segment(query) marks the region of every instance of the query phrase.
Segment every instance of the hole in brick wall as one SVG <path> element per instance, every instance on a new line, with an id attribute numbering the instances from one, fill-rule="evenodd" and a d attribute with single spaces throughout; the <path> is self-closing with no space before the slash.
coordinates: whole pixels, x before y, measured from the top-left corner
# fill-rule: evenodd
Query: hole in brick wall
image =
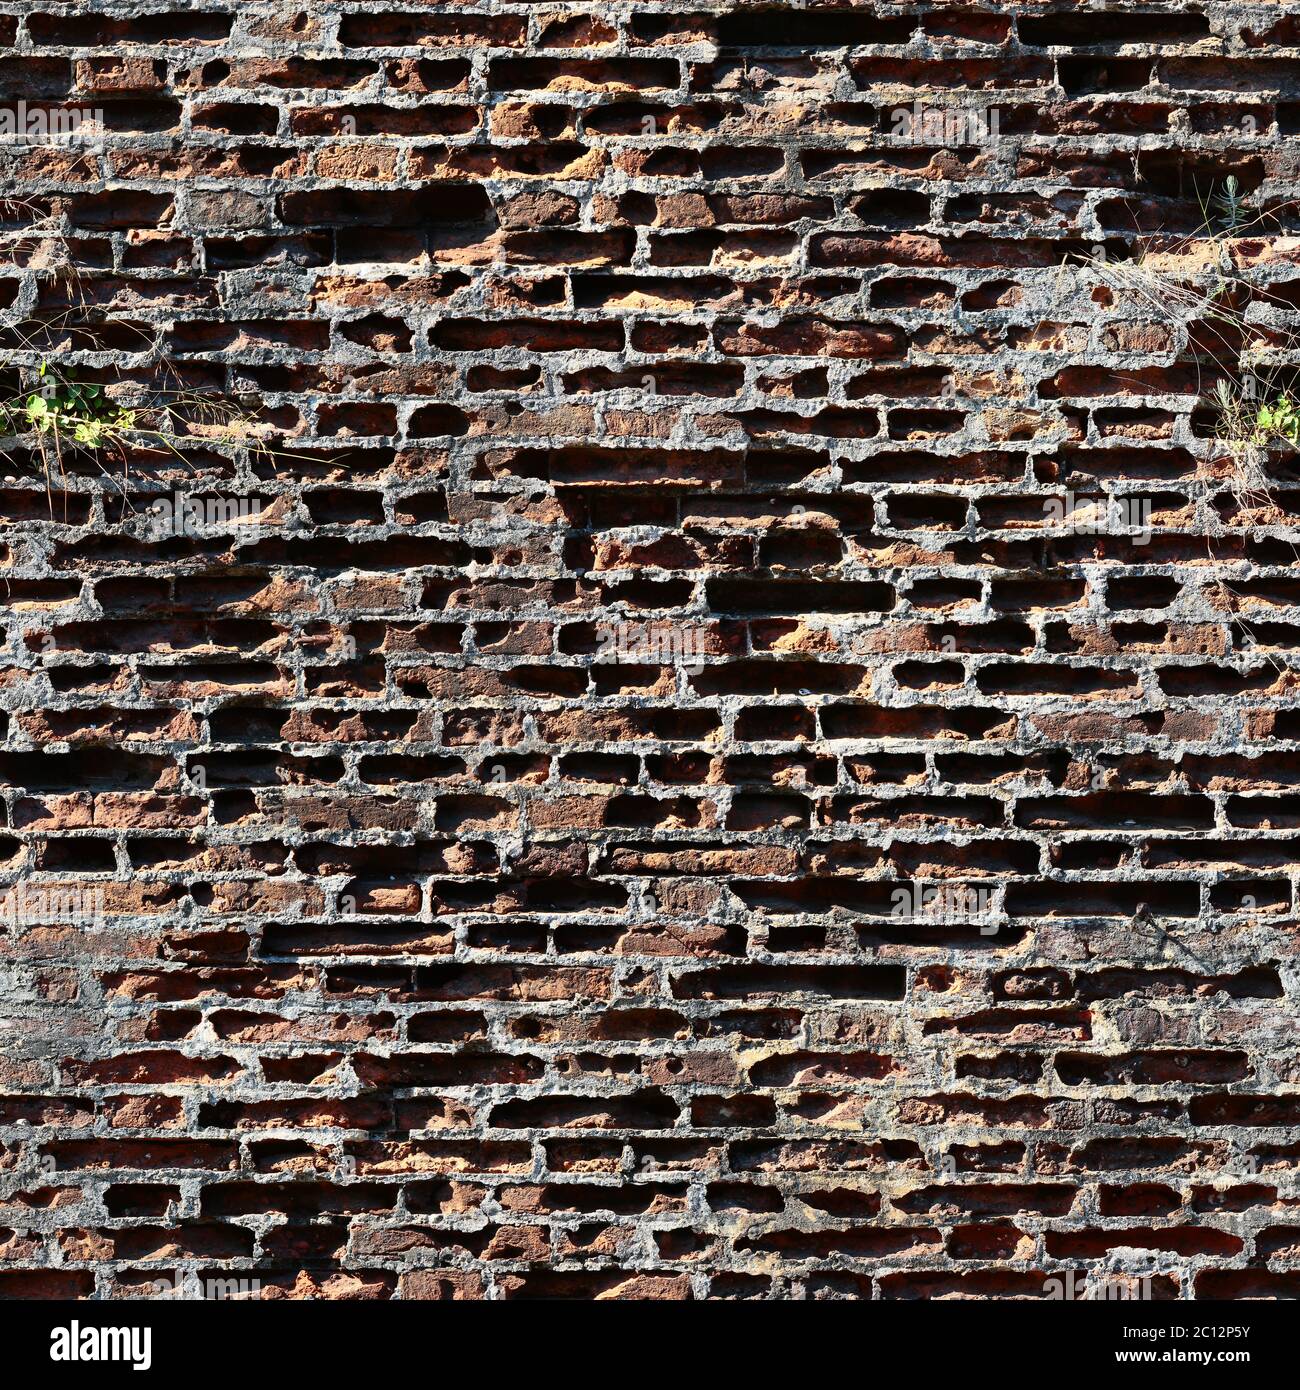
<path id="1" fill-rule="evenodd" d="M 558 769 L 561 776 L 576 780 L 618 785 L 633 785 L 638 781 L 639 763 L 635 757 L 593 753 L 566 755 L 559 760 Z"/>
<path id="2" fill-rule="evenodd" d="M 1210 34 L 1210 21 L 1204 14 L 1148 10 L 1125 12 L 1089 11 L 1085 13 L 1061 12 L 1043 15 L 1022 15 L 1017 20 L 1017 29 L 1022 43 L 1034 46 L 1090 46 L 1104 44 L 1158 44 L 1194 41 Z"/>
<path id="3" fill-rule="evenodd" d="M 233 135 L 274 135 L 278 129 L 279 113 L 275 107 L 250 103 L 216 103 L 192 110 L 191 123 L 196 127 Z"/>
<path id="4" fill-rule="evenodd" d="M 710 754 L 703 752 L 682 752 L 665 755 L 646 755 L 645 762 L 647 775 L 651 781 L 672 785 L 705 785 L 714 771 L 714 760 Z"/>
<path id="5" fill-rule="evenodd" d="M 849 200 L 849 211 L 867 226 L 889 228 L 924 226 L 931 220 L 930 197 L 924 192 L 893 188 L 885 188 L 872 191 Z"/>
<path id="6" fill-rule="evenodd" d="M 1060 57 L 1057 62 L 1057 73 L 1062 88 L 1068 96 L 1101 95 L 1136 91 L 1149 85 L 1152 76 L 1154 63 L 1151 57 L 1099 56 L 1093 57 Z"/>
<path id="7" fill-rule="evenodd" d="M 865 44 L 905 44 L 911 37 L 918 21 L 910 16 L 882 16 L 849 9 L 796 12 L 783 9 L 770 8 L 720 15 L 715 30 L 717 43 L 723 48 L 835 48 Z"/>
<path id="8" fill-rule="evenodd" d="M 309 226 L 373 225 L 382 228 L 400 228 L 442 223 L 482 222 L 491 218 L 491 203 L 485 191 L 474 185 L 443 184 L 427 186 L 418 190 L 369 191 L 343 188 L 280 194 L 280 211 L 286 223 Z"/>
<path id="9" fill-rule="evenodd" d="M 1235 177 L 1240 194 L 1248 196 L 1257 190 L 1265 177 L 1264 162 L 1258 157 L 1193 152 L 1141 151 L 1138 156 L 1138 178 L 1141 185 L 1169 197 L 1209 200 L 1212 193 L 1221 189 L 1228 176 Z"/>
<path id="10" fill-rule="evenodd" d="M 235 17 L 230 13 L 169 11 L 118 18 L 104 15 L 34 13 L 28 17 L 28 30 L 35 43 L 89 47 L 110 46 L 123 42 L 150 44 L 215 44 L 229 36 Z"/>

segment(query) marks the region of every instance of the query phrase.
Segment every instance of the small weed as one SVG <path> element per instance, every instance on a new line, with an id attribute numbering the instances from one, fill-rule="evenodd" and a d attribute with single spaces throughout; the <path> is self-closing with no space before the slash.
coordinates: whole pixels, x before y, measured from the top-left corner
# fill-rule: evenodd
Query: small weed
<path id="1" fill-rule="evenodd" d="M 1228 235 L 1236 235 L 1256 220 L 1255 216 L 1245 204 L 1235 174 L 1225 177 L 1222 188 L 1212 194 L 1209 200 L 1209 207 L 1213 220 L 1217 221 L 1219 230 Z"/>
<path id="2" fill-rule="evenodd" d="M 93 305 L 63 239 L 54 234 L 41 243 L 43 293 L 57 312 L 0 314 L 0 368 L 13 368 L 21 384 L 0 402 L 0 458 L 26 468 L 25 456 L 38 455 L 52 517 L 54 477 L 67 486 L 65 462 L 94 468 L 110 478 L 110 468 L 120 469 L 118 486 L 126 500 L 132 464 L 162 453 L 189 467 L 188 453 L 197 445 L 249 451 L 277 469 L 283 454 L 274 443 L 280 432 L 228 394 L 189 388 L 167 356 L 157 353 L 153 332 L 140 327 L 137 353 L 152 360 L 140 374 L 103 384 L 86 380 L 64 360 L 67 353 L 103 352 L 102 317 Z M 15 460 L 14 445 L 23 451 Z"/>
<path id="3" fill-rule="evenodd" d="M 1285 444 L 1293 448 L 1300 448 L 1300 404 L 1289 392 L 1280 392 L 1270 401 L 1258 402 L 1251 393 L 1239 390 L 1225 380 L 1220 380 L 1215 386 L 1214 403 L 1218 413 L 1216 437 L 1234 450 L 1253 449 L 1262 451 Z"/>
<path id="4" fill-rule="evenodd" d="M 227 444 L 272 457 L 276 455 L 267 442 L 271 428 L 254 420 L 230 400 L 185 390 L 148 390 L 126 382 L 114 391 L 132 391 L 135 397 L 129 404 L 115 399 L 103 385 L 84 381 L 43 357 L 30 382 L 12 399 L 0 399 L 0 433 L 27 444 L 39 454 L 52 516 L 55 477 L 63 487 L 67 479 L 66 461 L 70 454 L 88 459 L 107 476 L 110 465 L 121 465 L 124 490 L 132 455 L 141 451 L 162 451 L 183 460 L 185 447 L 201 443 Z"/>
<path id="5" fill-rule="evenodd" d="M 1288 392 L 1280 392 L 1263 404 L 1251 394 L 1224 380 L 1216 382 L 1211 402 L 1216 413 L 1215 435 L 1231 462 L 1231 471 L 1227 479 L 1230 493 L 1241 511 L 1269 505 L 1271 501 L 1271 484 L 1266 465 L 1269 451 L 1281 447 L 1300 448 L 1300 405 Z"/>
<path id="6" fill-rule="evenodd" d="M 61 434 L 76 444 L 91 449 L 101 449 L 118 442 L 135 427 L 136 413 L 120 406 L 108 399 L 100 386 L 63 379 L 52 373 L 48 363 L 43 362 L 39 370 L 42 386 L 40 392 L 28 396 L 23 413 L 28 427 L 40 433 L 57 437 Z"/>
<path id="7" fill-rule="evenodd" d="M 1123 310 L 1135 308 L 1172 328 L 1182 351 L 1198 373 L 1206 356 L 1228 377 L 1217 382 L 1207 398 L 1224 461 L 1230 470 L 1224 481 L 1241 509 L 1256 509 L 1272 505 L 1271 484 L 1266 465 L 1269 451 L 1284 446 L 1300 449 L 1300 404 L 1292 392 L 1269 390 L 1265 398 L 1254 389 L 1257 358 L 1263 338 L 1252 307 L 1285 311 L 1289 307 L 1240 262 L 1236 242 L 1276 223 L 1278 208 L 1266 212 L 1249 205 L 1235 175 L 1228 175 L 1205 196 L 1196 192 L 1202 222 L 1189 236 L 1143 235 L 1136 237 L 1124 257 L 1111 259 L 1103 253 L 1082 260 Z M 1295 347 L 1293 336 L 1282 347 Z"/>
<path id="8" fill-rule="evenodd" d="M 1294 448 L 1300 448 L 1300 409 L 1292 398 L 1286 395 L 1279 395 L 1272 405 L 1260 405 L 1256 421 L 1256 431 L 1271 441 L 1284 441 Z"/>

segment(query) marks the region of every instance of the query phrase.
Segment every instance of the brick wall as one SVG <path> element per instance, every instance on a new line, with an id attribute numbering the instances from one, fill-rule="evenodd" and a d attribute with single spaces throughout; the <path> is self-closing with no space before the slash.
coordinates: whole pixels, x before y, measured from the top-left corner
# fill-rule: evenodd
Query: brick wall
<path id="1" fill-rule="evenodd" d="M 1081 1298 L 1300 1295 L 1294 897 L 1298 858 L 1296 476 L 1278 436 L 1241 439 L 1232 411 L 1294 358 L 1300 12 L 1279 3 L 777 5 L 631 0 L 594 4 L 3 0 L 0 91 L 15 132 L 0 141 L 4 394 L 20 403 L 46 375 L 139 403 L 135 434 L 57 450 L 18 411 L 0 487 L 4 571 L 0 1295 L 138 1298 L 197 1279 L 266 1298 Z"/>

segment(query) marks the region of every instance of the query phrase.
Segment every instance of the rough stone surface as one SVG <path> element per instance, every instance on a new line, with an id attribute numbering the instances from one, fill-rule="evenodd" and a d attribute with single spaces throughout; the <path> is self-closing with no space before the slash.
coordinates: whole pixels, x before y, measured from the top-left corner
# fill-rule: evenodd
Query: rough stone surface
<path id="1" fill-rule="evenodd" d="M 1158 1299 L 1300 1296 L 1295 896 L 1299 847 L 1295 470 L 1275 456 L 1266 497 L 1243 496 L 1216 432 L 1208 390 L 1256 349 L 1290 361 L 1296 317 L 1300 14 L 1288 4 L 1105 4 L 400 3 L 0 2 L 0 104 L 102 111 L 94 141 L 1 141 L 5 396 L 38 364 L 15 325 L 57 323 L 59 369 L 115 389 L 169 371 L 186 392 L 259 404 L 266 448 L 212 440 L 112 460 L 70 452 L 52 477 L 28 439 L 13 442 L 1 487 L 4 619 L 1 872 L 12 914 L 0 936 L 0 1296 L 130 1298 L 206 1280 L 250 1296 L 361 1299 L 1086 1297 L 1115 1284 Z M 1253 276 L 1244 331 L 1117 276 L 1167 259 L 1171 274 Z M 149 507 L 178 495 L 211 502 L 202 525 L 161 534 Z M 1231 175 L 1260 225 L 1206 211 Z M 1051 510 L 1065 495 L 1104 501 L 1096 526 Z M 1144 528 L 1111 526 L 1107 495 L 1136 501 Z"/>

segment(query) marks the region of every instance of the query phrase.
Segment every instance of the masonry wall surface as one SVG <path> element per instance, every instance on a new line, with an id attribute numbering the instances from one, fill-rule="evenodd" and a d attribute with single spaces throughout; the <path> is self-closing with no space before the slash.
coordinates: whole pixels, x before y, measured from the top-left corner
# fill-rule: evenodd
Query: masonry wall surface
<path id="1" fill-rule="evenodd" d="M 181 1285 L 256 1297 L 766 1299 L 1098 1296 L 1220 1299 L 1300 1295 L 1295 893 L 1300 854 L 1297 491 L 1288 450 L 1271 447 L 1253 483 L 1213 401 L 1255 363 L 1286 369 L 1296 332 L 1300 7 L 1282 4 L 1133 4 L 323 3 L 0 3 L 0 106 L 23 117 L 0 143 L 0 378 L 17 411 L 0 483 L 4 607 L 0 970 L 0 1297 L 144 1298 Z M 194 423 L 182 437 L 52 452 L 22 414 L 42 362 L 62 379 L 172 403 Z M 88 112 L 89 127 L 47 138 L 59 112 Z"/>

